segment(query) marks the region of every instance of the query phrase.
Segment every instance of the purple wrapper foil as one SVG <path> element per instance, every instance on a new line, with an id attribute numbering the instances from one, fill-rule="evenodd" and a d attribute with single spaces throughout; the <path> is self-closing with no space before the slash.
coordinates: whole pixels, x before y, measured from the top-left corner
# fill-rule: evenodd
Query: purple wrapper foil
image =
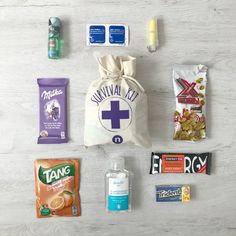
<path id="1" fill-rule="evenodd" d="M 38 140 L 38 144 L 47 144 L 66 143 L 68 142 L 67 121 L 67 87 L 69 80 L 64 78 L 52 79 L 47 79 L 39 78 L 37 80 L 39 87 L 39 94 L 40 116 L 40 128 Z"/>

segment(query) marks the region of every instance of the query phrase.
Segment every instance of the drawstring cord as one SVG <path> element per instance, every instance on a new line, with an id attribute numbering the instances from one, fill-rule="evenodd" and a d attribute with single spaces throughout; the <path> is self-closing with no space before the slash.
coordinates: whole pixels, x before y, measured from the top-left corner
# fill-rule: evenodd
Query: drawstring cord
<path id="1" fill-rule="evenodd" d="M 130 80 L 136 84 L 142 92 L 145 92 L 144 88 L 141 85 L 137 80 L 130 76 L 124 75 L 124 69 L 123 64 L 121 58 L 120 61 L 121 68 L 119 72 L 112 72 L 105 68 L 102 64 L 99 58 L 97 58 L 98 63 L 104 72 L 105 71 L 107 74 L 107 78 L 114 79 L 123 79 Z"/>

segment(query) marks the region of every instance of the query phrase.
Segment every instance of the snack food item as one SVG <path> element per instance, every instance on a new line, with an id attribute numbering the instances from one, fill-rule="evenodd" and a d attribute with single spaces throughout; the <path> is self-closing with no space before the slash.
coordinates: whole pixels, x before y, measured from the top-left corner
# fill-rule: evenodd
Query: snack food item
<path id="1" fill-rule="evenodd" d="M 197 173 L 210 174 L 211 153 L 207 152 L 208 153 L 152 153 L 151 158 L 151 163 L 150 174 L 165 173 Z"/>
<path id="2" fill-rule="evenodd" d="M 121 24 L 87 24 L 87 28 L 86 36 L 87 46 L 127 46 L 129 43 L 129 29 L 127 25 Z"/>
<path id="3" fill-rule="evenodd" d="M 188 185 L 156 185 L 156 202 L 189 202 L 190 200 L 190 186 Z"/>
<path id="4" fill-rule="evenodd" d="M 101 79 L 93 81 L 90 85 L 86 96 L 85 113 L 85 123 L 84 140 L 85 146 L 97 145 L 114 143 L 115 144 L 130 142 L 140 146 L 147 147 L 151 147 L 151 142 L 148 129 L 148 113 L 147 96 L 144 89 L 135 78 L 136 68 L 136 58 L 130 56 L 118 57 L 110 55 L 98 58 L 99 68 Z"/>
<path id="5" fill-rule="evenodd" d="M 75 159 L 67 159 L 63 160 L 51 159 L 34 160 L 35 187 L 36 197 L 36 209 L 37 217 L 40 218 L 58 216 L 80 216 L 81 213 L 80 206 L 79 183 L 80 179 L 79 164 L 79 160 Z"/>
<path id="6" fill-rule="evenodd" d="M 174 90 L 176 98 L 176 109 L 174 117 L 175 125 L 174 140 L 180 140 L 197 141 L 206 138 L 206 95 L 207 73 L 207 67 L 203 65 L 175 65 L 173 71 L 173 78 Z"/>
<path id="7" fill-rule="evenodd" d="M 38 139 L 38 144 L 45 144 L 64 143 L 68 143 L 67 120 L 67 87 L 69 80 L 67 79 L 39 79 L 37 80 L 39 87 L 39 92 L 40 114 L 40 135 Z"/>

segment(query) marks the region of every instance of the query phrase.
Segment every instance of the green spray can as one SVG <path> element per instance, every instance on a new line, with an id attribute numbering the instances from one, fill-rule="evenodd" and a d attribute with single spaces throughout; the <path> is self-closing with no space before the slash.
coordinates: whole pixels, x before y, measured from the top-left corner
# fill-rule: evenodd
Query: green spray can
<path id="1" fill-rule="evenodd" d="M 49 20 L 49 27 L 48 46 L 48 58 L 53 59 L 57 59 L 61 58 L 62 54 L 62 49 L 61 30 L 61 20 L 57 17 L 50 17 Z"/>

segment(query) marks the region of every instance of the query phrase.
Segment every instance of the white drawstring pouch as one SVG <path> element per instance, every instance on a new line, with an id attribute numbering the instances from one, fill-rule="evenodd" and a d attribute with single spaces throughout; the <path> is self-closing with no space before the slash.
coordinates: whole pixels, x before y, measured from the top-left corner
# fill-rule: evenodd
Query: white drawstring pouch
<path id="1" fill-rule="evenodd" d="M 108 55 L 98 58 L 97 58 L 99 66 L 100 78 L 92 82 L 89 87 L 86 97 L 84 141 L 85 146 L 89 146 L 114 143 L 115 144 L 119 144 L 131 142 L 139 146 L 148 148 L 151 147 L 151 142 L 148 129 L 148 111 L 147 96 L 143 88 L 134 78 L 136 71 L 136 58 L 129 56 L 114 56 Z"/>

